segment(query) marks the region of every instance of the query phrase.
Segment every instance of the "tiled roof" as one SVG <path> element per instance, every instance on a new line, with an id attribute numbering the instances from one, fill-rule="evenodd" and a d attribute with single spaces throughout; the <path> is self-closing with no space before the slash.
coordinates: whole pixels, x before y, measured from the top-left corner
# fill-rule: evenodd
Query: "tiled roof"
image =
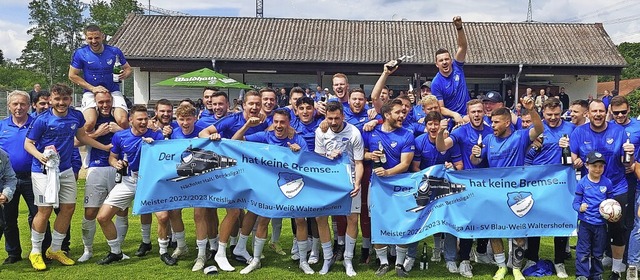
<path id="1" fill-rule="evenodd" d="M 619 94 L 624 96 L 633 91 L 640 88 L 640 78 L 632 79 L 620 80 L 620 84 Z M 597 84 L 597 91 L 598 95 L 602 95 L 604 92 L 604 90 L 608 90 L 610 93 L 614 88 L 614 81 L 608 82 L 601 82 Z"/>
<path id="2" fill-rule="evenodd" d="M 219 60 L 348 63 L 382 63 L 404 54 L 416 54 L 408 63 L 422 64 L 433 63 L 434 52 L 439 48 L 456 49 L 456 33 L 452 22 L 346 20 L 269 18 L 135 15 L 131 14 L 109 43 L 121 48 L 129 58 L 143 59 L 207 60 L 214 58 Z M 523 64 L 530 65 L 623 67 L 625 62 L 601 24 L 474 22 L 465 22 L 464 26 L 468 39 L 469 49 L 466 60 L 468 64 L 511 65 Z"/>

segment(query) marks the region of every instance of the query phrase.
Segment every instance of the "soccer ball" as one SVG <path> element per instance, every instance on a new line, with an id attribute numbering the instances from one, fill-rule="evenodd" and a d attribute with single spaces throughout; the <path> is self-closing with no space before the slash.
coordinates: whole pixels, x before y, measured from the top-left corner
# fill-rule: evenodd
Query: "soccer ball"
<path id="1" fill-rule="evenodd" d="M 601 203 L 599 207 L 599 211 L 603 218 L 608 221 L 611 222 L 616 222 L 621 218 L 622 214 L 622 210 L 621 206 L 616 200 L 612 199 L 607 199 L 602 202 Z"/>

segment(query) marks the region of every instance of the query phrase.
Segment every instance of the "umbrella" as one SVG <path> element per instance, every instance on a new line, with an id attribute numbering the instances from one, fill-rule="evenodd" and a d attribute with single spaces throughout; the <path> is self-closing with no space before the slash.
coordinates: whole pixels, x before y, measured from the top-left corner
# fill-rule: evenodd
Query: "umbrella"
<path id="1" fill-rule="evenodd" d="M 165 80 L 156 84 L 161 86 L 196 87 L 210 87 L 225 88 L 248 89 L 252 89 L 251 87 L 217 72 L 207 68 L 198 70 Z"/>

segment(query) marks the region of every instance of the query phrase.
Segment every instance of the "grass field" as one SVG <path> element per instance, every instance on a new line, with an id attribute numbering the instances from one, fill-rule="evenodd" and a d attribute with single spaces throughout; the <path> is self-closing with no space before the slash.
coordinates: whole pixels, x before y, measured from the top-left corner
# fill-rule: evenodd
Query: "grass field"
<path id="1" fill-rule="evenodd" d="M 348 279 L 341 263 L 335 264 L 327 275 L 304 275 L 295 262 L 290 259 L 290 255 L 282 256 L 276 254 L 266 245 L 264 251 L 266 258 L 262 260 L 262 268 L 248 275 L 242 275 L 238 273 L 245 265 L 231 260 L 231 264 L 236 267 L 236 272 L 221 272 L 215 276 L 208 276 L 200 272 L 192 272 L 191 268 L 197 253 L 195 245 L 195 231 L 192 209 L 184 209 L 183 214 L 189 251 L 188 255 L 180 259 L 177 266 L 168 267 L 159 260 L 155 220 L 152 229 L 153 252 L 142 258 L 133 256 L 141 239 L 139 218 L 130 214 L 129 231 L 121 250 L 133 258 L 106 266 L 96 265 L 97 261 L 108 253 L 108 247 L 98 224 L 94 247 L 94 256 L 89 262 L 66 267 L 56 262 L 49 265 L 47 271 L 37 272 L 33 270 L 28 260 L 28 254 L 31 248 L 26 207 L 21 207 L 19 222 L 23 252 L 23 261 L 9 265 L 0 265 L 0 279 L 198 279 L 212 277 L 223 279 L 309 279 L 313 278 L 332 279 Z M 82 254 L 83 248 L 81 237 L 81 218 L 83 213 L 81 197 L 84 193 L 84 180 L 79 180 L 78 202 L 72 222 L 71 255 L 74 260 Z M 452 274 L 447 271 L 443 262 L 437 263 L 431 262 L 427 271 L 417 270 L 417 265 L 410 273 L 410 278 L 445 279 L 467 279 L 457 274 Z M 490 279 L 497 268 L 491 265 L 473 264 L 474 279 Z M 287 253 L 291 249 L 292 236 L 289 221 L 285 219 L 283 224 L 281 244 Z M 358 275 L 353 279 L 368 279 L 375 278 L 375 264 L 355 266 Z M 553 260 L 553 238 L 542 238 L 540 258 Z M 574 259 L 566 261 L 567 272 L 571 278 L 575 278 Z M 358 242 L 353 263 L 360 259 L 360 241 Z M 0 263 L 8 256 L 3 248 L 0 252 Z M 384 278 L 397 278 L 394 271 L 390 271 Z M 321 263 L 312 266 L 317 272 L 321 267 Z M 540 278 L 542 279 L 559 279 L 555 276 Z M 427 241 L 432 248 L 432 241 L 430 237 Z M 219 215 L 224 216 L 224 210 L 220 210 Z M 514 279 L 509 274 L 505 279 Z M 571 239 L 571 244 L 575 244 L 575 239 Z M 213 265 L 210 260 L 206 265 Z"/>

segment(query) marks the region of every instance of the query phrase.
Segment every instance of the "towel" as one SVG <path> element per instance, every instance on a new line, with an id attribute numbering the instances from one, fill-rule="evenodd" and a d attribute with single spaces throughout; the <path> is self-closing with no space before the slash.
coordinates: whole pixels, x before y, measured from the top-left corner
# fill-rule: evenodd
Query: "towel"
<path id="1" fill-rule="evenodd" d="M 47 184 L 45 188 L 44 195 L 44 202 L 46 203 L 53 204 L 54 209 L 59 207 L 58 194 L 60 187 L 60 182 L 59 178 L 60 172 L 59 170 L 60 158 L 55 146 L 50 145 L 50 146 L 45 147 L 44 154 L 48 159 L 45 166 L 47 173 Z"/>

